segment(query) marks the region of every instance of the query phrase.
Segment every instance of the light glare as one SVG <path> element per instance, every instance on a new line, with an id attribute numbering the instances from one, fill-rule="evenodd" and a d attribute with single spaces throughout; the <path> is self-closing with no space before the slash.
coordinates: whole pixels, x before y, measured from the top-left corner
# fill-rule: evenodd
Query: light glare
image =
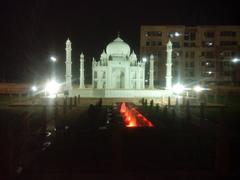
<path id="1" fill-rule="evenodd" d="M 235 58 L 231 61 L 235 63 L 240 61 L 240 59 L 236 58 Z"/>
<path id="2" fill-rule="evenodd" d="M 177 83 L 179 84 L 174 85 L 172 89 L 174 93 L 179 94 L 183 93 L 185 89 L 185 87 L 181 84 Z"/>
<path id="3" fill-rule="evenodd" d="M 36 86 L 32 86 L 31 89 L 33 92 L 36 92 L 38 88 Z"/>
<path id="4" fill-rule="evenodd" d="M 204 88 L 198 85 L 196 85 L 196 87 L 195 85 L 193 89 L 195 90 L 193 91 L 200 92 L 204 90 Z"/>
<path id="5" fill-rule="evenodd" d="M 179 32 L 175 32 L 174 36 L 175 34 L 175 37 L 179 37 L 180 35 L 180 33 Z"/>
<path id="6" fill-rule="evenodd" d="M 50 57 L 51 61 L 56 62 L 57 58 L 56 60 L 56 57 L 52 56 Z"/>
<path id="7" fill-rule="evenodd" d="M 47 82 L 45 87 L 45 91 L 50 95 L 48 96 L 55 96 L 58 92 L 60 88 L 59 82 L 58 84 L 56 81 L 52 80 L 48 82 Z"/>

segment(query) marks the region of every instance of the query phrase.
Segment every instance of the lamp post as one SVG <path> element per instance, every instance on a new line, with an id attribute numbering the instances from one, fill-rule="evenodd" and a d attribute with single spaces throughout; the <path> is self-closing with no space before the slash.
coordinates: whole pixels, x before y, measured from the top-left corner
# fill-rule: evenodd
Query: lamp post
<path id="1" fill-rule="evenodd" d="M 240 60 L 240 58 L 233 58 L 235 59 L 231 59 L 233 60 L 231 61 L 234 67 L 230 66 L 232 67 L 232 73 L 231 71 L 232 76 L 231 78 L 232 80 L 232 84 L 234 82 L 234 78 L 236 78 L 233 76 L 236 76 L 235 72 L 236 74 L 235 69 L 235 65 L 239 64 Z"/>
<path id="2" fill-rule="evenodd" d="M 51 56 L 50 58 L 51 66 L 51 79 L 54 78 L 55 78 L 55 63 L 57 62 L 57 58 L 55 56 Z"/>

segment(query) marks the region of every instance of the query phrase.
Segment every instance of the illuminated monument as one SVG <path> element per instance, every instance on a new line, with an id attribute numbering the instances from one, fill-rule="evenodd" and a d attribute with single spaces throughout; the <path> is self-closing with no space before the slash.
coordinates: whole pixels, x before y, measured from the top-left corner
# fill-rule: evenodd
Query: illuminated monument
<path id="1" fill-rule="evenodd" d="M 145 77 L 145 63 L 138 61 L 136 55 L 133 50 L 131 53 L 129 45 L 123 41 L 119 36 L 114 41 L 107 45 L 106 50 L 107 51 L 103 50 L 99 62 L 93 59 L 92 64 L 92 82 L 93 88 L 102 89 L 144 89 Z"/>
<path id="2" fill-rule="evenodd" d="M 150 71 L 149 82 L 149 86 L 145 89 L 145 64 L 142 60 L 138 60 L 136 55 L 132 49 L 132 52 L 128 44 L 126 43 L 118 36 L 116 39 L 107 45 L 106 49 L 104 49 L 98 61 L 93 58 L 92 63 L 92 85 L 90 88 L 86 88 L 84 82 L 84 56 L 81 52 L 80 59 L 80 78 L 79 87 L 77 88 L 72 87 L 72 84 L 71 77 L 72 79 L 71 68 L 72 63 L 71 58 L 71 43 L 69 39 L 67 40 L 66 45 L 66 81 L 65 90 L 69 92 L 68 94 L 71 96 L 81 95 L 83 97 L 157 97 L 161 96 L 170 95 L 171 91 L 164 89 L 154 89 L 154 57 L 152 54 L 149 61 L 150 65 L 149 73 Z M 167 48 L 168 55 L 167 62 L 167 69 L 171 67 L 171 57 L 170 53 L 173 53 L 169 49 L 172 43 L 168 43 Z M 171 69 L 167 71 L 166 79 L 167 77 L 167 89 L 170 89 L 171 83 Z"/>

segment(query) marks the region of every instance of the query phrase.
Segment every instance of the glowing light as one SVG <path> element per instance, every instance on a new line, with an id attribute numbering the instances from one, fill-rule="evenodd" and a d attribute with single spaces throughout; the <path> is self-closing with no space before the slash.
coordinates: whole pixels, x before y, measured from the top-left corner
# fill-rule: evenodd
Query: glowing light
<path id="1" fill-rule="evenodd" d="M 34 93 L 35 92 L 39 89 L 35 86 L 32 86 L 31 89 Z"/>
<path id="2" fill-rule="evenodd" d="M 142 60 L 144 63 L 147 62 L 147 58 L 145 57 L 143 57 Z"/>
<path id="3" fill-rule="evenodd" d="M 193 89 L 195 90 L 193 91 L 200 92 L 204 90 L 204 88 L 198 85 L 196 85 L 196 87 L 195 85 Z"/>
<path id="4" fill-rule="evenodd" d="M 57 59 L 55 58 L 57 57 L 51 56 L 50 58 L 52 62 L 56 62 Z"/>
<path id="5" fill-rule="evenodd" d="M 153 124 L 146 118 L 133 107 L 128 107 L 130 106 L 125 103 L 122 103 L 120 107 L 120 112 L 122 116 L 124 123 L 126 127 L 140 127 L 144 126 L 149 127 L 153 127 Z"/>
<path id="6" fill-rule="evenodd" d="M 179 32 L 175 32 L 174 35 L 175 37 L 179 37 L 181 34 Z"/>
<path id="7" fill-rule="evenodd" d="M 213 74 L 213 72 L 211 71 L 206 72 L 210 75 L 211 74 Z"/>
<path id="8" fill-rule="evenodd" d="M 57 81 L 52 80 L 48 82 L 47 81 L 45 88 L 45 92 L 49 94 L 50 97 L 55 97 L 56 95 L 59 91 L 60 87 L 59 83 L 55 82 Z"/>
<path id="9" fill-rule="evenodd" d="M 179 84 L 177 84 L 172 87 L 172 91 L 177 94 L 180 94 L 184 92 L 185 88 L 183 85 L 178 83 Z"/>
<path id="10" fill-rule="evenodd" d="M 231 61 L 235 63 L 240 61 L 240 59 L 236 58 L 235 58 Z"/>
<path id="11" fill-rule="evenodd" d="M 213 42 L 208 42 L 208 45 L 211 46 L 213 45 Z"/>

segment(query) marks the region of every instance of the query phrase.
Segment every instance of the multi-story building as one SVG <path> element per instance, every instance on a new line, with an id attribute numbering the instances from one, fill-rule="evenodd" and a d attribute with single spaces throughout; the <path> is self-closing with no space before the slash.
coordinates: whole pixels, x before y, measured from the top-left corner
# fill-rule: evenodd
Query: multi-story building
<path id="1" fill-rule="evenodd" d="M 213 83 L 220 82 L 230 83 L 234 81 L 240 81 L 239 76 L 235 76 L 236 74 L 237 64 L 232 63 L 232 58 L 240 58 L 240 26 L 195 26 L 169 25 L 164 26 L 141 26 L 140 49 L 140 57 L 149 57 L 152 53 L 155 57 L 154 65 L 155 69 L 154 72 L 155 86 L 163 86 L 165 82 L 166 66 L 166 44 L 170 38 L 173 44 L 173 82 L 179 82 L 193 84 L 201 82 L 209 83 L 209 82 Z M 145 76 L 149 76 L 147 72 Z"/>

